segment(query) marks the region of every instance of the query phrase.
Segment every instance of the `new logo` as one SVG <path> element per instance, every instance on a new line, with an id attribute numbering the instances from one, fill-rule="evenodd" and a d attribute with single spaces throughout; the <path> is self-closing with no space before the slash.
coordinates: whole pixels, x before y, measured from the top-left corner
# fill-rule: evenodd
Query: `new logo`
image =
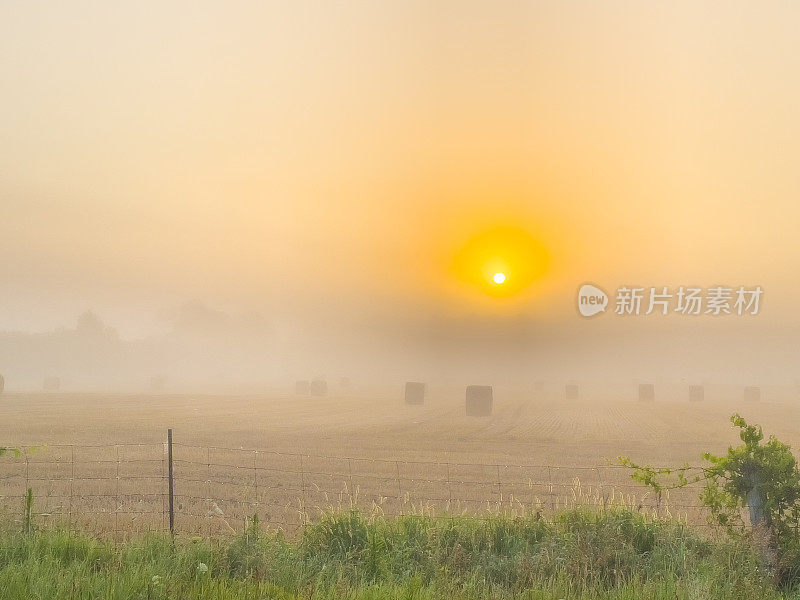
<path id="1" fill-rule="evenodd" d="M 591 317 L 606 310 L 609 299 L 607 294 L 600 288 L 591 284 L 584 284 L 579 288 L 578 295 L 578 310 L 581 315 L 585 317 Z"/>

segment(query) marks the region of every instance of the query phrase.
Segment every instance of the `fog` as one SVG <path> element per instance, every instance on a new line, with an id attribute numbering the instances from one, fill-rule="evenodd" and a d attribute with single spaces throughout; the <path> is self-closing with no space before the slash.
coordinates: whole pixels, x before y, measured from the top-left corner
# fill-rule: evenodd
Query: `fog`
<path id="1" fill-rule="evenodd" d="M 44 377 L 60 377 L 63 390 L 198 392 L 289 390 L 294 379 L 350 377 L 356 386 L 394 385 L 409 379 L 456 385 L 479 383 L 527 387 L 538 381 L 647 381 L 795 385 L 800 293 L 800 189 L 794 157 L 800 152 L 798 7 L 732 4 L 724 12 L 705 2 L 666 7 L 508 3 L 499 11 L 481 3 L 356 3 L 343 7 L 274 3 L 129 5 L 111 2 L 102 5 L 7 3 L 0 8 L 0 208 L 0 368 L 8 390 L 40 390 Z M 622 287 L 763 287 L 758 315 L 615 315 L 616 289 Z M 540 271 L 520 281 L 533 257 L 518 252 L 503 295 L 459 272 L 458 257 L 466 244 L 495 228 L 517 228 L 545 249 Z M 585 281 L 597 284 L 611 296 L 607 313 L 585 320 L 576 311 L 576 291 Z"/>
<path id="2" fill-rule="evenodd" d="M 526 317 L 477 320 L 430 316 L 426 318 L 370 316 L 325 322 L 318 317 L 299 323 L 271 321 L 257 314 L 228 314 L 194 301 L 162 314 L 164 332 L 143 337 L 126 338 L 92 312 L 82 313 L 73 325 L 42 333 L 6 332 L 0 334 L 0 357 L 8 390 L 40 390 L 45 377 L 59 376 L 62 391 L 86 391 L 246 393 L 287 392 L 295 380 L 322 377 L 332 382 L 347 376 L 354 384 L 353 391 L 397 385 L 406 380 L 422 380 L 441 385 L 461 385 L 477 382 L 530 390 L 535 382 L 609 384 L 648 381 L 671 384 L 678 383 L 796 385 L 795 328 L 765 327 L 744 317 L 728 317 L 730 323 L 697 327 L 689 317 L 663 317 L 669 327 L 640 318 L 636 326 L 625 327 L 624 317 L 608 315 L 607 321 L 547 323 Z"/>

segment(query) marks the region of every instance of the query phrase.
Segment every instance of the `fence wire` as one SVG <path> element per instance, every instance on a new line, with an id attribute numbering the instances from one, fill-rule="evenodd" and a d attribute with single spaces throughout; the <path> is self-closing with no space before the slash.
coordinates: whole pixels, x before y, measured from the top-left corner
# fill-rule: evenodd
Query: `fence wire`
<path id="1" fill-rule="evenodd" d="M 174 520 L 176 533 L 212 537 L 242 530 L 251 516 L 258 515 L 260 522 L 292 534 L 327 510 L 356 508 L 390 517 L 410 513 L 435 515 L 468 514 L 483 518 L 499 513 L 547 515 L 566 508 L 584 506 L 601 508 L 623 506 L 657 516 L 681 519 L 695 526 L 708 526 L 698 498 L 698 483 L 658 497 L 630 479 L 630 471 L 620 465 L 490 464 L 485 463 L 383 459 L 189 445 L 173 443 Z M 0 458 L 0 511 L 6 519 L 22 520 L 27 489 L 32 489 L 34 499 L 33 515 L 38 527 L 69 526 L 119 538 L 154 531 L 169 531 L 168 445 L 164 444 L 51 445 Z"/>

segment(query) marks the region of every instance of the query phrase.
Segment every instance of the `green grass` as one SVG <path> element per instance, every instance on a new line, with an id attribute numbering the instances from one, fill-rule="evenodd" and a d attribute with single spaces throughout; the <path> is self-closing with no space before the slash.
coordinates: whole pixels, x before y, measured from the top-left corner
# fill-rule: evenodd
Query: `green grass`
<path id="1" fill-rule="evenodd" d="M 498 515 L 443 517 L 406 516 L 394 519 L 367 517 L 354 512 L 331 514 L 305 529 L 299 541 L 288 541 L 278 534 L 260 532 L 256 526 L 228 540 L 172 540 L 167 536 L 154 536 L 117 545 L 68 531 L 11 532 L 0 536 L 0 599 L 199 599 L 230 600 L 266 598 L 285 599 L 486 599 L 515 598 L 532 600 L 583 599 L 588 600 L 765 599 L 800 598 L 794 590 L 779 590 L 760 573 L 754 553 L 744 544 L 731 541 L 706 541 L 681 524 L 649 520 L 639 514 L 621 510 L 599 512 L 572 510 L 549 520 Z"/>

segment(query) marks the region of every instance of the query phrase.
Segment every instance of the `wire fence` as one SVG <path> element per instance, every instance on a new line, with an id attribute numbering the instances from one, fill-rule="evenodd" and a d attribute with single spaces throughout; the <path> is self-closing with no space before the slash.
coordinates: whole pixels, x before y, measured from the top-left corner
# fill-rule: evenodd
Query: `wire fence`
<path id="1" fill-rule="evenodd" d="M 497 464 L 438 461 L 420 461 L 322 455 L 181 444 L 169 441 L 162 444 L 53 445 L 23 450 L 20 456 L 8 454 L 0 459 L 0 511 L 5 519 L 23 520 L 26 491 L 31 488 L 34 498 L 33 517 L 38 527 L 70 526 L 117 538 L 152 531 L 167 531 L 174 527 L 174 533 L 212 537 L 240 531 L 256 513 L 262 523 L 292 534 L 327 510 L 353 507 L 391 517 L 406 513 L 491 515 L 499 512 L 544 515 L 575 506 L 605 507 L 622 506 L 661 517 L 677 518 L 698 526 L 708 526 L 698 495 L 698 483 L 658 497 L 630 478 L 630 470 L 615 464 L 579 465 L 532 464 Z"/>

